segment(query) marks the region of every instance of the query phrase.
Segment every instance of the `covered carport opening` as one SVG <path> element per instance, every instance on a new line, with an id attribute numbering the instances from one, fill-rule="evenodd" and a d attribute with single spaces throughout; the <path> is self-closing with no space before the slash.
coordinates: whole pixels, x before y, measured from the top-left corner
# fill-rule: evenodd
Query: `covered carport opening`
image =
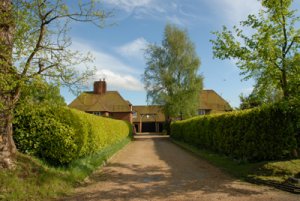
<path id="1" fill-rule="evenodd" d="M 134 125 L 137 133 L 162 133 L 164 128 L 164 122 L 160 121 L 157 121 L 158 117 L 159 116 L 155 113 L 141 113 L 139 117 L 138 121 L 134 122 Z"/>
<path id="2" fill-rule="evenodd" d="M 154 122 L 144 122 L 146 123 L 142 123 L 142 132 L 156 132 L 156 123 Z"/>
<path id="3" fill-rule="evenodd" d="M 159 133 L 163 132 L 163 127 L 164 123 L 162 122 L 144 122 L 140 125 L 142 126 L 141 129 L 140 129 L 138 124 L 135 124 L 135 128 L 137 132 L 146 133 Z"/>

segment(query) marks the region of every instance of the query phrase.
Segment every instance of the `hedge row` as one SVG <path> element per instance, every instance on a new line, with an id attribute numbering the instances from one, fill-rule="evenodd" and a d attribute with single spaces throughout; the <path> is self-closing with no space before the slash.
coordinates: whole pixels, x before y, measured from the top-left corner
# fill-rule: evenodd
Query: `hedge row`
<path id="1" fill-rule="evenodd" d="M 28 153 L 44 159 L 54 165 L 68 164 L 75 159 L 98 152 L 109 146 L 122 140 L 131 134 L 131 127 L 129 123 L 122 121 L 105 118 L 86 113 L 65 107 L 58 107 L 54 108 L 49 106 L 37 107 L 27 106 L 15 112 L 14 137 L 18 150 L 24 153 Z"/>
<path id="2" fill-rule="evenodd" d="M 233 112 L 217 115 L 198 116 L 191 119 L 172 123 L 171 128 L 171 137 L 176 140 L 182 141 L 200 148 L 206 149 L 230 156 L 239 160 L 256 161 L 269 160 L 287 158 L 291 156 L 292 151 L 300 147 L 300 103 L 280 103 L 250 110 Z"/>

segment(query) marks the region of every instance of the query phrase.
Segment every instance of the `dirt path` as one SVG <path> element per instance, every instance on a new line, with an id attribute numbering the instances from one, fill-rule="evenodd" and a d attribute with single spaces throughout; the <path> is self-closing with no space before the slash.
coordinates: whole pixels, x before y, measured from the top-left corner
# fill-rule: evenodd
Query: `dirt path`
<path id="1" fill-rule="evenodd" d="M 112 158 L 109 164 L 93 174 L 85 184 L 77 188 L 74 195 L 60 200 L 74 201 L 119 200 L 199 200 L 234 200 L 238 201 L 247 200 L 264 201 L 268 200 L 289 201 L 300 201 L 300 196 L 284 192 L 274 189 L 262 186 L 253 185 L 235 180 L 223 173 L 218 169 L 170 142 L 168 138 L 159 138 L 142 136 L 136 138 L 136 140 L 127 146 Z"/>

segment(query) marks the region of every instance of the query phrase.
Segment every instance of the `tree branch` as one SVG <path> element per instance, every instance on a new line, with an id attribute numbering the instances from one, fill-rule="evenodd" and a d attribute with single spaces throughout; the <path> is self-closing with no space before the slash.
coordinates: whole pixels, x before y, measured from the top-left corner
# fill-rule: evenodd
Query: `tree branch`
<path id="1" fill-rule="evenodd" d="M 41 46 L 42 41 L 45 33 L 45 28 L 46 24 L 42 22 L 41 26 L 40 27 L 39 37 L 36 44 L 34 49 L 28 58 L 26 62 L 25 66 L 21 75 L 23 77 L 25 76 L 29 68 L 32 61 L 32 60 L 36 54 L 39 50 Z"/>

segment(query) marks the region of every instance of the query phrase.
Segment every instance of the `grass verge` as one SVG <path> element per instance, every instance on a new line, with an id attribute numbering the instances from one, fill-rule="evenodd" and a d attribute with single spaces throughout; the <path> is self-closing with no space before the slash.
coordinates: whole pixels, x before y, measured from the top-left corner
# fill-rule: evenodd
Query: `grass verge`
<path id="1" fill-rule="evenodd" d="M 131 141 L 129 137 L 107 148 L 100 152 L 81 159 L 79 159 L 73 162 L 67 167 L 52 167 L 46 164 L 42 161 L 34 157 L 18 153 L 17 156 L 17 167 L 14 171 L 0 170 L 0 200 L 18 201 L 33 201 L 46 200 L 68 194 L 72 192 L 73 188 L 96 169 L 103 164 L 115 153 L 121 149 Z"/>
<path id="2" fill-rule="evenodd" d="M 218 167 L 234 177 L 242 180 L 246 180 L 250 178 L 265 181 L 270 181 L 278 183 L 282 183 L 287 182 L 288 177 L 293 177 L 298 174 L 300 176 L 300 159 L 281 161 L 268 161 L 256 163 L 241 162 L 228 157 L 205 150 L 202 150 L 188 144 L 181 142 L 173 140 L 174 143 L 187 150 L 188 150 L 206 160 L 212 164 Z M 293 184 L 298 187 L 300 185 Z"/>

